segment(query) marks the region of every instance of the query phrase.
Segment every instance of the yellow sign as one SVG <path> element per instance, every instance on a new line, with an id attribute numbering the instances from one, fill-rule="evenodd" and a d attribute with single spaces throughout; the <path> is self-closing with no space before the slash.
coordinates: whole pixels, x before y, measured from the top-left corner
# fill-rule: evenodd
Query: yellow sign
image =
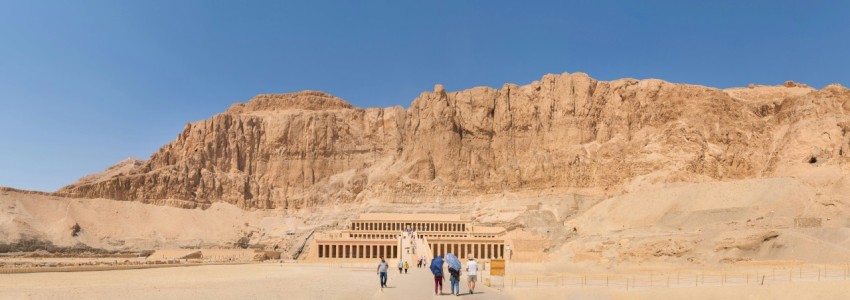
<path id="1" fill-rule="evenodd" d="M 495 260 L 491 260 L 490 265 L 491 269 L 490 270 L 490 275 L 493 276 L 504 276 L 505 274 L 505 260 L 497 260 L 493 259 Z"/>

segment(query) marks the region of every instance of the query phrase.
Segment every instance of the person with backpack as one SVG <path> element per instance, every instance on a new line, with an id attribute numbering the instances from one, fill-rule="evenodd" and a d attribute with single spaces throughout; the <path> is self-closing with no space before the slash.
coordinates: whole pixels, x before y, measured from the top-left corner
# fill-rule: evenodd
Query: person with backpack
<path id="1" fill-rule="evenodd" d="M 435 295 L 442 294 L 443 269 L 443 259 L 439 256 L 437 256 L 432 259 L 430 267 L 431 272 L 434 276 L 435 290 Z"/>
<path id="2" fill-rule="evenodd" d="M 449 268 L 448 270 L 450 274 L 450 293 L 456 295 L 456 296 L 460 296 L 460 291 L 459 284 L 461 273 L 461 271 L 453 268 Z"/>

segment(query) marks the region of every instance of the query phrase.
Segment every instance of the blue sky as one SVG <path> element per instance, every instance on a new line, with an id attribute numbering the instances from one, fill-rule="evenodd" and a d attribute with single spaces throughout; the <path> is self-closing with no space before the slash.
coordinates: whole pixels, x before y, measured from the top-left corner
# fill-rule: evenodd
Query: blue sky
<path id="1" fill-rule="evenodd" d="M 442 82 L 449 91 L 481 86 L 499 87 L 506 82 L 526 84 L 548 73 L 585 72 L 598 79 L 653 78 L 719 87 L 744 86 L 750 83 L 777 84 L 790 79 L 820 88 L 831 83 L 850 84 L 850 1 L 514 1 L 66 1 L 11 1 L 0 3 L 0 186 L 51 191 L 130 156 L 144 159 L 174 138 L 187 122 L 202 120 L 258 93 L 282 93 L 308 89 L 327 91 L 361 107 L 408 106 L 416 96 Z"/>

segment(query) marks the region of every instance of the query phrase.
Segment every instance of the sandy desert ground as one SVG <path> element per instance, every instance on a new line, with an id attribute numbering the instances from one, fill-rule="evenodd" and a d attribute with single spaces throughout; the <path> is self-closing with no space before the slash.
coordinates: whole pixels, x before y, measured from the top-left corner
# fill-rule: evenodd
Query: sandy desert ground
<path id="1" fill-rule="evenodd" d="M 371 264 L 350 264 L 341 267 L 335 264 L 300 264 L 263 263 L 259 264 L 197 266 L 139 270 L 63 273 L 0 274 L 0 299 L 293 299 L 430 299 L 453 298 L 447 295 L 434 296 L 431 277 L 426 269 L 411 269 L 408 274 L 389 273 L 388 288 L 381 291 L 378 287 L 375 271 Z M 462 294 L 463 299 L 710 299 L 845 299 L 850 291 L 850 283 L 839 281 L 790 282 L 763 286 L 725 286 L 627 289 L 623 287 L 597 288 L 489 288 L 479 284 L 475 295 Z M 467 293 L 467 288 L 462 284 L 462 293 Z"/>

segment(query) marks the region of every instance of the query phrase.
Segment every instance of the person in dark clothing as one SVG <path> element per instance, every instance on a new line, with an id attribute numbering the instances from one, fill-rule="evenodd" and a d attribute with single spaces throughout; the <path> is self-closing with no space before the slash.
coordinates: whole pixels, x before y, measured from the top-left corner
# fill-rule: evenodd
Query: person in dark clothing
<path id="1" fill-rule="evenodd" d="M 442 294 L 443 269 L 443 261 L 440 256 L 436 256 L 432 261 L 430 267 L 431 272 L 434 276 L 435 290 L 435 295 Z"/>

